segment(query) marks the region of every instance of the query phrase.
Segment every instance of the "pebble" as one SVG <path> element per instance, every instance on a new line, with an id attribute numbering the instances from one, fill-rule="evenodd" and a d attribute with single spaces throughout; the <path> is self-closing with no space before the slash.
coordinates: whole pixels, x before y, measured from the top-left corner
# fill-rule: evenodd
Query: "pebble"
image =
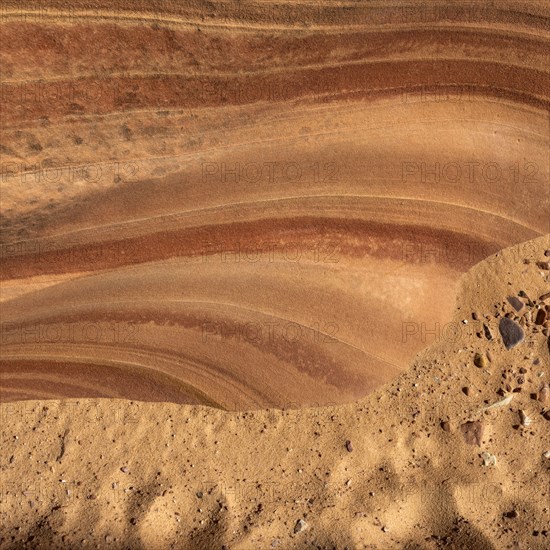
<path id="1" fill-rule="evenodd" d="M 514 395 L 508 395 L 507 397 L 486 407 L 484 410 L 489 410 L 496 409 L 509 405 L 513 399 Z M 509 387 L 509 385 L 506 386 Z"/>
<path id="2" fill-rule="evenodd" d="M 447 432 L 450 432 L 450 423 L 446 421 L 442 421 L 440 424 L 442 429 Z"/>
<path id="3" fill-rule="evenodd" d="M 485 368 L 487 365 L 487 360 L 485 356 L 479 353 L 476 353 L 474 357 L 474 364 L 479 368 Z"/>
<path id="4" fill-rule="evenodd" d="M 485 336 L 487 339 L 488 340 L 493 340 L 493 336 L 488 326 L 484 323 L 483 326 Z"/>
<path id="5" fill-rule="evenodd" d="M 484 429 L 483 424 L 479 421 L 468 421 L 460 426 L 461 431 L 463 435 L 464 439 L 467 444 L 480 446 L 483 434 Z"/>
<path id="6" fill-rule="evenodd" d="M 495 466 L 496 464 L 496 459 L 495 455 L 493 455 L 487 452 L 483 452 L 481 456 L 483 460 L 483 465 L 487 467 L 488 466 Z"/>
<path id="7" fill-rule="evenodd" d="M 546 403 L 548 400 L 550 390 L 548 384 L 544 384 L 541 388 L 539 392 L 537 397 L 538 401 L 542 403 Z"/>
<path id="8" fill-rule="evenodd" d="M 303 519 L 299 519 L 296 523 L 294 527 L 294 533 L 296 534 L 301 532 L 305 530 L 308 526 L 306 522 Z"/>
<path id="9" fill-rule="evenodd" d="M 345 446 L 348 452 L 352 452 L 353 450 L 353 446 L 351 441 L 346 439 Z"/>
<path id="10" fill-rule="evenodd" d="M 120 468 L 121 472 L 126 473 L 128 473 L 129 469 L 128 468 L 124 466 L 125 467 L 122 467 Z"/>
<path id="11" fill-rule="evenodd" d="M 547 316 L 546 311 L 545 309 L 539 309 L 536 316 L 535 320 L 535 324 L 538 325 L 543 325 L 546 320 Z"/>
<path id="12" fill-rule="evenodd" d="M 499 330 L 504 344 L 507 350 L 512 349 L 524 340 L 525 335 L 522 327 L 512 320 L 505 317 L 500 320 L 499 326 Z"/>
<path id="13" fill-rule="evenodd" d="M 507 518 L 512 519 L 516 519 L 519 515 L 517 511 L 515 510 L 510 511 L 503 514 Z"/>
<path id="14" fill-rule="evenodd" d="M 516 297 L 514 296 L 509 296 L 507 299 L 510 304 L 515 310 L 519 312 L 524 307 L 524 303 Z"/>
<path id="15" fill-rule="evenodd" d="M 520 421 L 523 426 L 528 426 L 530 425 L 532 421 L 523 410 L 519 410 L 518 413 L 519 413 Z"/>
<path id="16" fill-rule="evenodd" d="M 550 450 L 543 452 L 543 457 L 547 459 L 550 459 Z"/>

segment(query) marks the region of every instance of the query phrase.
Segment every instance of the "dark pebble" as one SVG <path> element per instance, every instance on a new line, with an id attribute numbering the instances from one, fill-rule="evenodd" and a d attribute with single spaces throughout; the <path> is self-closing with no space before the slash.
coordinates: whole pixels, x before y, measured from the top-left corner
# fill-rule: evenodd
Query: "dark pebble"
<path id="1" fill-rule="evenodd" d="M 524 303 L 516 297 L 514 296 L 509 296 L 507 299 L 514 309 L 519 312 L 524 306 Z"/>
<path id="2" fill-rule="evenodd" d="M 499 330 L 504 344 L 507 350 L 512 349 L 524 340 L 524 332 L 521 326 L 514 321 L 505 317 L 500 320 L 499 326 Z"/>
<path id="3" fill-rule="evenodd" d="M 545 309 L 539 309 L 536 316 L 535 323 L 537 325 L 543 325 L 545 321 L 547 316 L 546 311 Z"/>
<path id="4" fill-rule="evenodd" d="M 348 452 L 352 452 L 353 450 L 353 446 L 351 441 L 346 439 L 345 446 Z"/>

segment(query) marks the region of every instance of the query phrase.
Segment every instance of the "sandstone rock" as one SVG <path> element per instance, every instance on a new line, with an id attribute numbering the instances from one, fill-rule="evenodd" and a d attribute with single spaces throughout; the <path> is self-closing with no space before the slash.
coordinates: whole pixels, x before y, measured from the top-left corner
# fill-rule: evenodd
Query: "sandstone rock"
<path id="1" fill-rule="evenodd" d="M 484 428 L 483 424 L 479 421 L 468 421 L 460 426 L 460 429 L 463 435 L 464 439 L 467 444 L 480 446 L 483 434 Z"/>

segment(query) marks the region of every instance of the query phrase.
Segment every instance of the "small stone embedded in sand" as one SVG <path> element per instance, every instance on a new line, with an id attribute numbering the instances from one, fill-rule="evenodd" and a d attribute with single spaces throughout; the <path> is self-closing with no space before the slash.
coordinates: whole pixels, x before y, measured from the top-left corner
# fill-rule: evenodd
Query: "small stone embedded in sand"
<path id="1" fill-rule="evenodd" d="M 546 320 L 547 316 L 546 310 L 542 308 L 538 310 L 535 320 L 535 324 L 538 325 L 543 325 Z"/>
<path id="2" fill-rule="evenodd" d="M 463 435 L 464 439 L 467 444 L 481 446 L 481 442 L 484 428 L 482 423 L 479 421 L 468 421 L 460 426 L 461 431 Z"/>
<path id="3" fill-rule="evenodd" d="M 547 419 L 545 420 L 550 420 L 550 410 L 547 410 L 542 413 L 543 418 Z"/>
<path id="4" fill-rule="evenodd" d="M 462 391 L 466 396 L 469 396 L 471 392 L 470 388 L 468 387 L 464 387 L 463 386 Z"/>
<path id="5" fill-rule="evenodd" d="M 539 269 L 546 270 L 550 270 L 550 262 L 536 262 L 536 264 Z"/>
<path id="6" fill-rule="evenodd" d="M 538 393 L 537 397 L 538 401 L 542 403 L 546 403 L 548 400 L 549 395 L 550 391 L 548 384 L 543 384 L 543 385 Z"/>
<path id="7" fill-rule="evenodd" d="M 507 299 L 510 304 L 515 310 L 519 312 L 524 307 L 524 303 L 516 297 L 514 296 L 509 296 Z"/>
<path id="8" fill-rule="evenodd" d="M 501 319 L 499 326 L 499 330 L 504 344 L 507 350 L 509 350 L 513 348 L 523 341 L 525 335 L 523 330 L 521 326 L 514 321 L 506 317 Z"/>
<path id="9" fill-rule="evenodd" d="M 346 439 L 345 446 L 348 452 L 352 452 L 353 450 L 353 446 L 351 441 Z"/>
<path id="10" fill-rule="evenodd" d="M 518 412 L 520 419 L 520 423 L 524 426 L 528 426 L 530 425 L 532 421 L 528 415 L 523 410 L 519 410 Z"/>
<path id="11" fill-rule="evenodd" d="M 487 339 L 488 340 L 493 340 L 493 336 L 491 332 L 489 327 L 484 323 L 483 326 L 485 336 Z"/>
<path id="12" fill-rule="evenodd" d="M 504 513 L 504 517 L 508 518 L 509 519 L 515 519 L 520 516 L 516 510 L 511 510 L 511 511 Z"/>
<path id="13" fill-rule="evenodd" d="M 503 399 L 488 406 L 483 410 L 489 410 L 501 408 L 510 404 L 513 399 L 514 395 L 509 395 Z"/>
<path id="14" fill-rule="evenodd" d="M 133 517 L 133 518 L 130 519 L 130 522 L 132 525 L 136 525 L 137 523 L 137 519 Z"/>
<path id="15" fill-rule="evenodd" d="M 306 522 L 303 519 L 299 519 L 296 523 L 294 527 L 294 533 L 296 534 L 301 532 L 305 530 L 308 526 Z"/>
<path id="16" fill-rule="evenodd" d="M 474 364 L 479 368 L 485 368 L 487 365 L 487 360 L 485 356 L 479 353 L 476 353 L 474 357 Z"/>
<path id="17" fill-rule="evenodd" d="M 539 299 L 540 301 L 544 301 L 548 299 L 550 299 L 550 292 L 549 292 L 540 296 Z"/>
<path id="18" fill-rule="evenodd" d="M 120 468 L 121 472 L 126 473 L 128 473 L 129 469 L 125 466 Z"/>
<path id="19" fill-rule="evenodd" d="M 445 431 L 448 432 L 452 431 L 450 429 L 450 423 L 447 421 L 442 421 L 440 424 L 441 428 Z"/>
<path id="20" fill-rule="evenodd" d="M 496 464 L 496 456 L 487 452 L 483 452 L 481 455 L 483 461 L 483 465 L 487 467 L 490 466 L 495 466 Z"/>
<path id="21" fill-rule="evenodd" d="M 550 450 L 543 452 L 543 457 L 547 459 L 550 459 Z"/>

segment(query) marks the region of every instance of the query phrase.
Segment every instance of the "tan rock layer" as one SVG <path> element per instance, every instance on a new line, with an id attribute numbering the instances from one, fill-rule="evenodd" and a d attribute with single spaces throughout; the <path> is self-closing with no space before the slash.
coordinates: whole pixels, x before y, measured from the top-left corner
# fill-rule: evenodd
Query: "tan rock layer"
<path id="1" fill-rule="evenodd" d="M 418 2 L 414 11 L 395 3 L 381 5 L 284 3 L 72 3 L 52 1 L 46 6 L 33 2 L 3 5 L 0 29 L 1 98 L 2 318 L 1 400 L 52 396 L 114 396 L 242 408 L 298 406 L 355 400 L 390 380 L 450 323 L 457 280 L 469 267 L 500 249 L 550 232 L 548 10 L 535 3 L 504 2 L 496 6 L 435 6 L 435 12 Z M 104 340 L 116 329 L 137 330 L 136 340 Z M 275 176 L 251 177 L 248 168 L 283 167 Z M 56 341 L 53 336 L 62 326 L 89 331 Z"/>

